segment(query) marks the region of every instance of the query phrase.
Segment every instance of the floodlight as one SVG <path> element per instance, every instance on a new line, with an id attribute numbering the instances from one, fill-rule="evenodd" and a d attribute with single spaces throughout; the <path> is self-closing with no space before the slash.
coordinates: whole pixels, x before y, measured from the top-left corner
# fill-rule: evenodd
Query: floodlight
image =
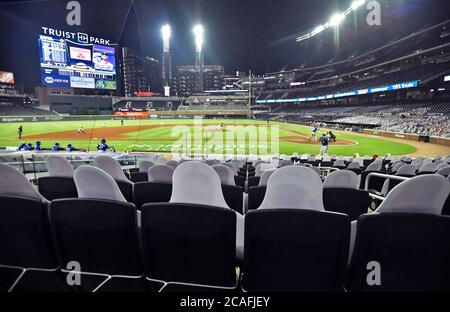
<path id="1" fill-rule="evenodd" d="M 169 41 L 171 36 L 171 29 L 170 25 L 164 25 L 161 29 L 162 34 L 164 42 L 165 41 Z"/>
<path id="2" fill-rule="evenodd" d="M 195 36 L 196 50 L 198 52 L 202 52 L 203 38 L 204 29 L 202 25 L 196 25 L 193 30 Z"/>
<path id="3" fill-rule="evenodd" d="M 325 30 L 326 28 L 326 26 L 322 25 L 321 25 L 317 27 L 312 31 L 311 35 L 313 36 Z"/>
<path id="4" fill-rule="evenodd" d="M 329 24 L 332 26 L 339 26 L 337 25 L 341 24 L 345 17 L 345 15 L 340 13 L 336 13 L 338 14 L 333 15 L 331 19 L 330 20 Z"/>

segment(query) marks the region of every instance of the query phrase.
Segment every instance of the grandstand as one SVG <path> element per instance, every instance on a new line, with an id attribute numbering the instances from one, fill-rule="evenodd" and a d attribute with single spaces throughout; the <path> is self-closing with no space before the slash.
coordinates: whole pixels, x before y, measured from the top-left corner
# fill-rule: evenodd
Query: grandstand
<path id="1" fill-rule="evenodd" d="M 22 116 L 42 116 L 57 115 L 53 112 L 36 107 L 29 106 L 15 105 L 11 105 L 8 103 L 9 104 L 5 105 L 0 104 L 0 117 Z"/>
<path id="2" fill-rule="evenodd" d="M 344 94 L 350 91 L 361 90 L 412 81 L 419 81 L 423 86 L 447 74 L 450 62 L 449 53 L 450 54 L 447 29 L 450 24 L 450 20 L 411 34 L 403 38 L 385 44 L 375 49 L 358 55 L 352 54 L 342 60 L 325 62 L 319 66 L 309 66 L 305 64 L 300 68 L 287 71 L 266 74 L 266 90 L 262 92 L 257 102 L 282 103 L 292 99 L 326 96 L 330 94 Z M 300 88 L 295 86 L 301 84 Z"/>
<path id="3" fill-rule="evenodd" d="M 239 158 L 229 161 L 212 158 L 167 160 L 161 155 L 137 155 L 69 153 L 30 155 L 11 153 L 0 157 L 0 203 L 2 207 L 2 230 L 6 225 L 11 235 L 1 236 L 0 244 L 5 252 L 0 255 L 1 291 L 83 291 L 87 292 L 134 291 L 204 291 L 221 290 L 236 291 L 238 287 L 250 292 L 285 291 L 438 291 L 449 290 L 447 261 L 436 261 L 450 256 L 448 248 L 450 233 L 450 192 L 448 176 L 450 172 L 450 158 L 363 158 L 313 157 L 309 155 L 295 155 L 254 160 Z M 364 283 L 366 268 L 360 262 L 375 259 L 390 263 L 385 282 L 374 287 Z M 65 284 L 65 264 L 75 260 L 84 264 L 82 268 L 83 284 L 73 286 Z M 418 234 L 422 243 L 404 249 L 405 239 L 415 240 Z M 44 232 L 31 230 L 47 226 L 53 229 L 51 236 Z M 136 232 L 144 238 L 141 250 Z M 392 246 L 402 249 L 401 253 L 391 253 Z M 371 253 L 368 257 L 361 248 L 370 248 Z M 25 269 L 21 275 L 15 271 L 21 267 L 34 269 Z M 432 251 L 424 247 L 430 244 L 436 247 Z M 316 284 L 317 276 L 322 276 L 322 283 Z M 268 250 L 277 255 L 276 259 L 268 255 Z M 181 257 L 183 265 L 175 265 Z M 36 190 L 29 181 L 37 183 Z M 262 281 L 259 274 L 267 274 Z M 16 223 L 25 218 L 27 223 Z M 414 204 L 406 199 L 415 198 Z M 421 231 L 422 226 L 431 231 Z"/>
<path id="4" fill-rule="evenodd" d="M 205 96 L 193 96 L 187 99 L 186 103 L 178 108 L 178 111 L 191 112 L 198 114 L 216 115 L 244 115 L 248 114 L 249 110 L 249 100 L 248 96 L 242 95 L 229 95 L 225 96 L 215 95 L 209 95 Z"/>
<path id="5" fill-rule="evenodd" d="M 224 310 L 224 298 L 233 302 L 229 310 L 288 311 L 292 306 L 276 307 L 277 293 L 295 293 L 291 298 L 305 309 L 300 293 L 314 300 L 314 309 L 322 301 L 334 307 L 340 300 L 315 298 L 311 293 L 348 294 L 353 306 L 359 293 L 450 292 L 450 21 L 413 21 L 389 32 L 383 23 L 374 37 L 357 45 L 343 43 L 355 39 L 337 22 L 365 7 L 366 0 L 349 1 L 349 8 L 308 33 L 312 19 L 282 39 L 273 41 L 279 25 L 265 25 L 275 12 L 264 9 L 270 2 L 221 6 L 219 0 L 202 12 L 201 1 L 196 2 L 194 15 L 187 14 L 188 3 L 166 11 L 157 2 L 131 1 L 125 9 L 126 19 L 124 23 L 91 0 L 96 22 L 85 20 L 73 36 L 82 38 L 85 25 L 99 23 L 113 34 L 119 28 L 118 43 L 107 47 L 73 42 L 67 53 L 74 63 L 41 69 L 40 76 L 50 86 L 40 103 L 11 82 L 0 88 L 0 293 L 110 293 L 179 294 L 157 297 L 172 301 L 162 309 L 170 311 Z M 168 19 L 181 14 L 191 22 L 194 16 L 212 22 L 220 16 L 214 7 L 231 14 L 214 28 L 244 32 L 233 27 L 241 15 L 247 20 L 254 11 L 262 11 L 262 19 L 255 22 L 258 30 L 271 29 L 255 38 L 268 37 L 263 54 L 283 48 L 286 40 L 294 40 L 311 56 L 295 58 L 296 66 L 279 67 L 271 64 L 255 76 L 241 71 L 225 76 L 223 67 L 204 63 L 219 60 L 233 68 L 238 66 L 218 52 L 228 45 L 228 36 L 239 42 L 236 32 L 220 38 L 222 45 L 204 44 L 203 33 L 214 36 L 213 29 L 195 25 L 195 65 L 179 65 L 170 39 L 177 29 L 168 24 L 162 27 L 163 52 L 161 61 L 145 56 L 151 66 L 135 61 L 128 44 L 138 51 L 152 51 L 151 45 L 141 38 L 141 18 L 155 22 L 154 11 Z M 231 47 L 233 52 L 251 58 L 253 50 L 241 43 Z M 111 1 L 107 11 L 122 13 L 122 1 Z M 392 1 L 383 2 L 383 10 L 399 12 Z M 203 72 L 206 65 L 220 67 L 212 77 Z M 320 2 L 294 1 L 303 10 Z M 363 296 L 364 306 L 378 303 L 379 298 Z M 92 59 L 95 75 L 89 72 L 82 59 Z M 57 52 L 66 40 L 50 41 Z M 337 50 L 326 49 L 331 40 L 337 47 L 339 39 L 342 44 Z M 361 15 L 347 19 L 354 29 Z M 417 14 L 420 0 L 407 7 Z M 318 41 L 314 48 L 304 46 L 309 39 Z M 174 67 L 188 72 L 178 77 Z M 276 23 L 292 25 L 291 18 Z M 252 307 L 251 300 L 267 302 Z M 294 21 L 305 18 L 297 11 Z M 197 303 L 207 302 L 215 298 L 209 307 Z M 130 38 L 123 34 L 135 27 Z M 183 300 L 193 300 L 192 305 L 183 305 Z M 368 30 L 357 28 L 361 37 Z M 410 301 L 395 295 L 403 304 Z M 101 296 L 102 303 L 114 300 Z M 132 86 L 137 91 L 121 92 Z"/>

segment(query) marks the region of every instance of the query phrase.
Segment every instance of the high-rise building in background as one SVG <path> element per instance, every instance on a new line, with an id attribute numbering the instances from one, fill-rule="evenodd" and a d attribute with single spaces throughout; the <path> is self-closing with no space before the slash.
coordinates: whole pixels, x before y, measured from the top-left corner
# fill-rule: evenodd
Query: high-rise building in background
<path id="1" fill-rule="evenodd" d="M 196 65 L 186 65 L 177 67 L 176 78 L 176 82 L 177 92 L 178 96 L 189 96 L 202 93 L 209 90 L 219 90 L 223 89 L 225 84 L 225 80 L 224 67 L 221 65 L 203 65 L 202 68 L 203 90 L 200 91 L 198 88 L 198 83 L 199 73 L 200 67 Z"/>
<path id="2" fill-rule="evenodd" d="M 162 59 L 162 67 L 161 65 L 162 73 L 162 86 L 161 91 L 163 91 L 163 95 L 170 96 L 173 88 L 173 79 L 172 64 L 172 60 L 170 50 L 170 45 L 171 29 L 169 25 L 166 25 L 162 27 L 163 48 Z"/>
<path id="3" fill-rule="evenodd" d="M 147 93 L 151 92 L 156 93 L 160 92 L 161 81 L 160 77 L 161 69 L 160 63 L 158 60 L 145 56 L 140 55 L 135 51 L 129 48 L 123 46 L 122 51 L 122 80 L 123 86 L 122 86 L 124 95 L 130 97 L 142 93 Z"/>

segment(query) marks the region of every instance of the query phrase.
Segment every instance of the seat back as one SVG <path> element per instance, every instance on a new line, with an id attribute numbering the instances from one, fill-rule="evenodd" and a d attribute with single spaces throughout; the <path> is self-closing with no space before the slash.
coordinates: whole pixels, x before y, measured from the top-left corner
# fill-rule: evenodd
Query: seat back
<path id="1" fill-rule="evenodd" d="M 444 167 L 438 170 L 439 171 L 435 174 L 443 175 L 441 176 L 448 177 L 450 174 L 450 166 L 445 166 L 447 167 Z"/>
<path id="2" fill-rule="evenodd" d="M 20 172 L 14 168 L 4 164 L 0 164 L 0 196 L 16 196 L 39 200 L 43 202 L 47 201 L 31 184 L 25 176 Z"/>
<path id="3" fill-rule="evenodd" d="M 370 205 L 370 200 L 369 193 L 365 191 L 356 189 L 344 188 L 334 188 L 326 187 L 323 191 L 323 198 L 325 210 L 327 211 L 345 214 L 349 216 L 352 221 L 356 220 L 360 215 L 367 213 Z"/>
<path id="4" fill-rule="evenodd" d="M 172 192 L 172 183 L 144 182 L 139 182 L 134 185 L 133 202 L 139 210 L 145 203 L 168 203 L 170 200 Z"/>
<path id="5" fill-rule="evenodd" d="M 0 196 L 0 205 L 1 209 L 0 226 L 0 292 L 13 291 L 37 292 L 56 291 L 63 291 L 67 290 L 66 285 L 58 275 L 57 270 L 59 266 L 52 244 L 49 225 L 49 219 L 47 205 L 38 199 L 13 196 Z M 53 272 L 26 272 L 13 289 L 11 288 L 16 280 L 20 277 L 21 270 L 19 268 L 29 268 L 49 270 L 56 270 Z M 3 266 L 8 266 L 17 267 L 17 269 L 9 268 Z"/>
<path id="6" fill-rule="evenodd" d="M 333 213 L 295 209 L 289 210 L 278 209 L 274 210 L 262 210 L 252 211 L 247 214 L 245 220 L 245 256 L 243 272 L 243 288 L 248 291 L 255 292 L 288 292 L 343 291 L 343 287 L 347 263 L 350 233 L 350 221 L 347 216 Z"/>
<path id="7" fill-rule="evenodd" d="M 166 286 L 165 290 L 170 290 L 171 287 L 190 287 L 182 284 L 190 284 L 231 288 L 235 288 L 236 284 L 235 262 L 236 248 L 236 214 L 230 209 L 198 205 L 180 204 L 145 204 L 142 209 L 142 232 L 146 269 L 148 278 L 173 283 Z"/>
<path id="8" fill-rule="evenodd" d="M 235 184 L 243 189 L 245 185 L 245 177 L 239 176 L 234 176 Z"/>
<path id="9" fill-rule="evenodd" d="M 176 169 L 177 165 L 178 167 L 178 162 L 174 160 L 171 160 L 167 161 L 166 165 L 172 167 L 174 169 Z"/>
<path id="10" fill-rule="evenodd" d="M 114 180 L 123 181 L 129 182 L 129 181 L 122 169 L 122 168 L 119 162 L 115 159 L 111 157 L 107 156 L 97 156 L 94 161 L 95 167 L 102 169 L 104 171 L 110 175 Z"/>
<path id="11" fill-rule="evenodd" d="M 358 162 L 352 161 L 354 162 L 352 162 L 348 165 L 347 169 L 359 169 L 361 168 L 361 164 Z"/>
<path id="12" fill-rule="evenodd" d="M 351 171 L 347 170 L 339 170 L 341 171 L 336 171 L 329 174 L 326 179 L 323 186 L 325 188 L 347 188 L 354 189 L 358 188 L 358 178 L 357 174 Z"/>
<path id="13" fill-rule="evenodd" d="M 419 170 L 417 174 L 417 175 L 432 174 L 436 173 L 438 170 L 437 166 L 433 163 L 424 163 Z"/>
<path id="14" fill-rule="evenodd" d="M 450 217 L 420 214 L 380 214 L 364 215 L 359 218 L 348 286 L 351 291 L 380 292 L 391 292 L 396 291 L 400 292 L 433 291 L 450 291 L 450 247 Z M 367 283 L 368 265 L 375 260 L 381 267 L 381 284 L 372 286 Z"/>
<path id="15" fill-rule="evenodd" d="M 137 223 L 137 211 L 134 205 L 116 201 L 85 199 L 65 199 L 52 202 L 50 206 L 51 225 L 61 263 L 67 263 L 75 261 L 80 264 L 82 272 L 138 277 L 143 275 L 142 255 L 140 253 L 140 248 Z M 100 285 L 97 277 L 83 276 L 82 290 L 91 291 Z"/>
<path id="16" fill-rule="evenodd" d="M 138 164 L 139 172 L 143 173 L 147 173 L 150 168 L 154 165 L 154 163 L 150 161 L 145 160 L 143 161 L 138 161 Z"/>
<path id="17" fill-rule="evenodd" d="M 226 204 L 232 209 L 237 212 L 241 214 L 243 214 L 243 191 L 241 187 L 233 185 L 223 185 L 222 183 L 222 191 Z"/>
<path id="18" fill-rule="evenodd" d="M 46 199 L 51 200 L 67 198 L 78 198 L 78 195 L 75 183 L 73 177 L 64 177 L 53 176 L 49 177 L 42 177 L 38 179 L 38 187 L 39 193 L 43 195 Z"/>
<path id="19" fill-rule="evenodd" d="M 222 165 L 229 167 L 232 171 L 233 171 L 234 175 L 238 175 L 238 171 L 239 171 L 238 167 L 234 164 L 230 162 L 224 162 L 219 165 Z"/>
<path id="20" fill-rule="evenodd" d="M 163 183 L 172 183 L 172 181 L 174 170 L 172 167 L 167 165 L 162 164 L 160 165 L 155 165 L 151 167 L 148 171 L 148 181 L 150 182 Z"/>
<path id="21" fill-rule="evenodd" d="M 123 195 L 116 181 L 107 173 L 101 169 L 90 166 L 81 166 L 76 169 L 74 173 L 74 179 L 78 194 L 80 198 L 102 199 L 109 200 L 114 200 L 123 202 L 127 201 Z M 131 185 L 129 182 L 121 182 L 123 188 L 124 184 Z"/>
<path id="22" fill-rule="evenodd" d="M 248 203 L 247 208 L 249 211 L 258 209 L 261 205 L 264 199 L 266 192 L 267 186 L 256 186 L 254 187 L 250 187 L 248 191 Z"/>
<path id="23" fill-rule="evenodd" d="M 319 175 L 313 170 L 309 168 L 298 166 L 289 166 L 280 169 L 273 173 L 268 182 L 266 193 L 263 201 L 259 209 L 274 209 L 278 208 L 301 209 L 307 209 L 323 211 L 322 191 L 323 191 L 322 181 Z"/>
<path id="24" fill-rule="evenodd" d="M 220 179 L 217 173 L 212 168 L 205 164 L 197 161 L 189 161 L 178 166 L 173 175 L 173 184 L 172 195 L 170 201 L 172 203 L 185 203 L 205 205 L 227 208 L 228 207 L 223 196 Z"/>
<path id="25" fill-rule="evenodd" d="M 386 178 L 378 177 L 371 177 L 369 183 L 369 190 L 374 190 L 380 192 L 381 192 L 382 189 Z M 367 176 L 371 173 L 382 173 L 379 171 L 369 171 L 367 170 L 361 173 L 360 189 L 365 189 L 366 180 Z"/>
<path id="26" fill-rule="evenodd" d="M 55 177 L 73 177 L 73 168 L 72 166 L 67 159 L 61 156 L 57 155 L 49 155 L 45 161 L 48 172 L 50 176 Z"/>
<path id="27" fill-rule="evenodd" d="M 276 170 L 277 169 L 270 169 L 268 170 L 263 172 L 259 180 L 259 182 L 258 186 L 267 186 L 268 181 L 271 176 Z M 250 185 L 249 186 L 250 188 Z"/>
<path id="28" fill-rule="evenodd" d="M 281 162 L 279 166 L 279 168 L 281 168 L 294 165 L 294 163 L 292 161 L 288 160 L 285 160 L 281 161 Z"/>
<path id="29" fill-rule="evenodd" d="M 247 182 L 248 180 L 248 188 L 258 186 L 261 180 L 261 176 L 255 176 L 251 177 L 248 177 Z"/>
<path id="30" fill-rule="evenodd" d="M 226 166 L 222 165 L 215 165 L 211 167 L 217 172 L 217 173 L 220 179 L 222 185 L 228 185 L 235 186 L 234 174 L 233 170 Z"/>
<path id="31" fill-rule="evenodd" d="M 140 182 L 144 182 L 148 181 L 148 173 L 146 172 L 130 172 L 130 178 L 131 182 L 135 183 Z"/>
<path id="32" fill-rule="evenodd" d="M 385 200 L 376 211 L 378 213 L 422 213 L 428 214 L 441 215 L 446 201 L 450 194 L 450 190 L 447 179 L 439 175 L 425 175 L 423 176 L 415 177 L 396 186 L 387 196 Z"/>

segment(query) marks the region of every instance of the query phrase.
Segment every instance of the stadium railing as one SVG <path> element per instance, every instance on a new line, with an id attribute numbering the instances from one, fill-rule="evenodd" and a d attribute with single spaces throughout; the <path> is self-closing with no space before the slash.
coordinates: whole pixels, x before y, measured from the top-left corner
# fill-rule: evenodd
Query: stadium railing
<path id="1" fill-rule="evenodd" d="M 387 198 L 379 195 L 369 192 L 369 190 L 370 180 L 371 178 L 376 177 L 385 178 L 390 180 L 405 181 L 409 180 L 412 178 L 385 174 L 379 173 L 369 173 L 366 178 L 365 183 L 365 191 L 367 191 L 368 192 L 370 197 L 377 200 L 383 201 Z"/>

